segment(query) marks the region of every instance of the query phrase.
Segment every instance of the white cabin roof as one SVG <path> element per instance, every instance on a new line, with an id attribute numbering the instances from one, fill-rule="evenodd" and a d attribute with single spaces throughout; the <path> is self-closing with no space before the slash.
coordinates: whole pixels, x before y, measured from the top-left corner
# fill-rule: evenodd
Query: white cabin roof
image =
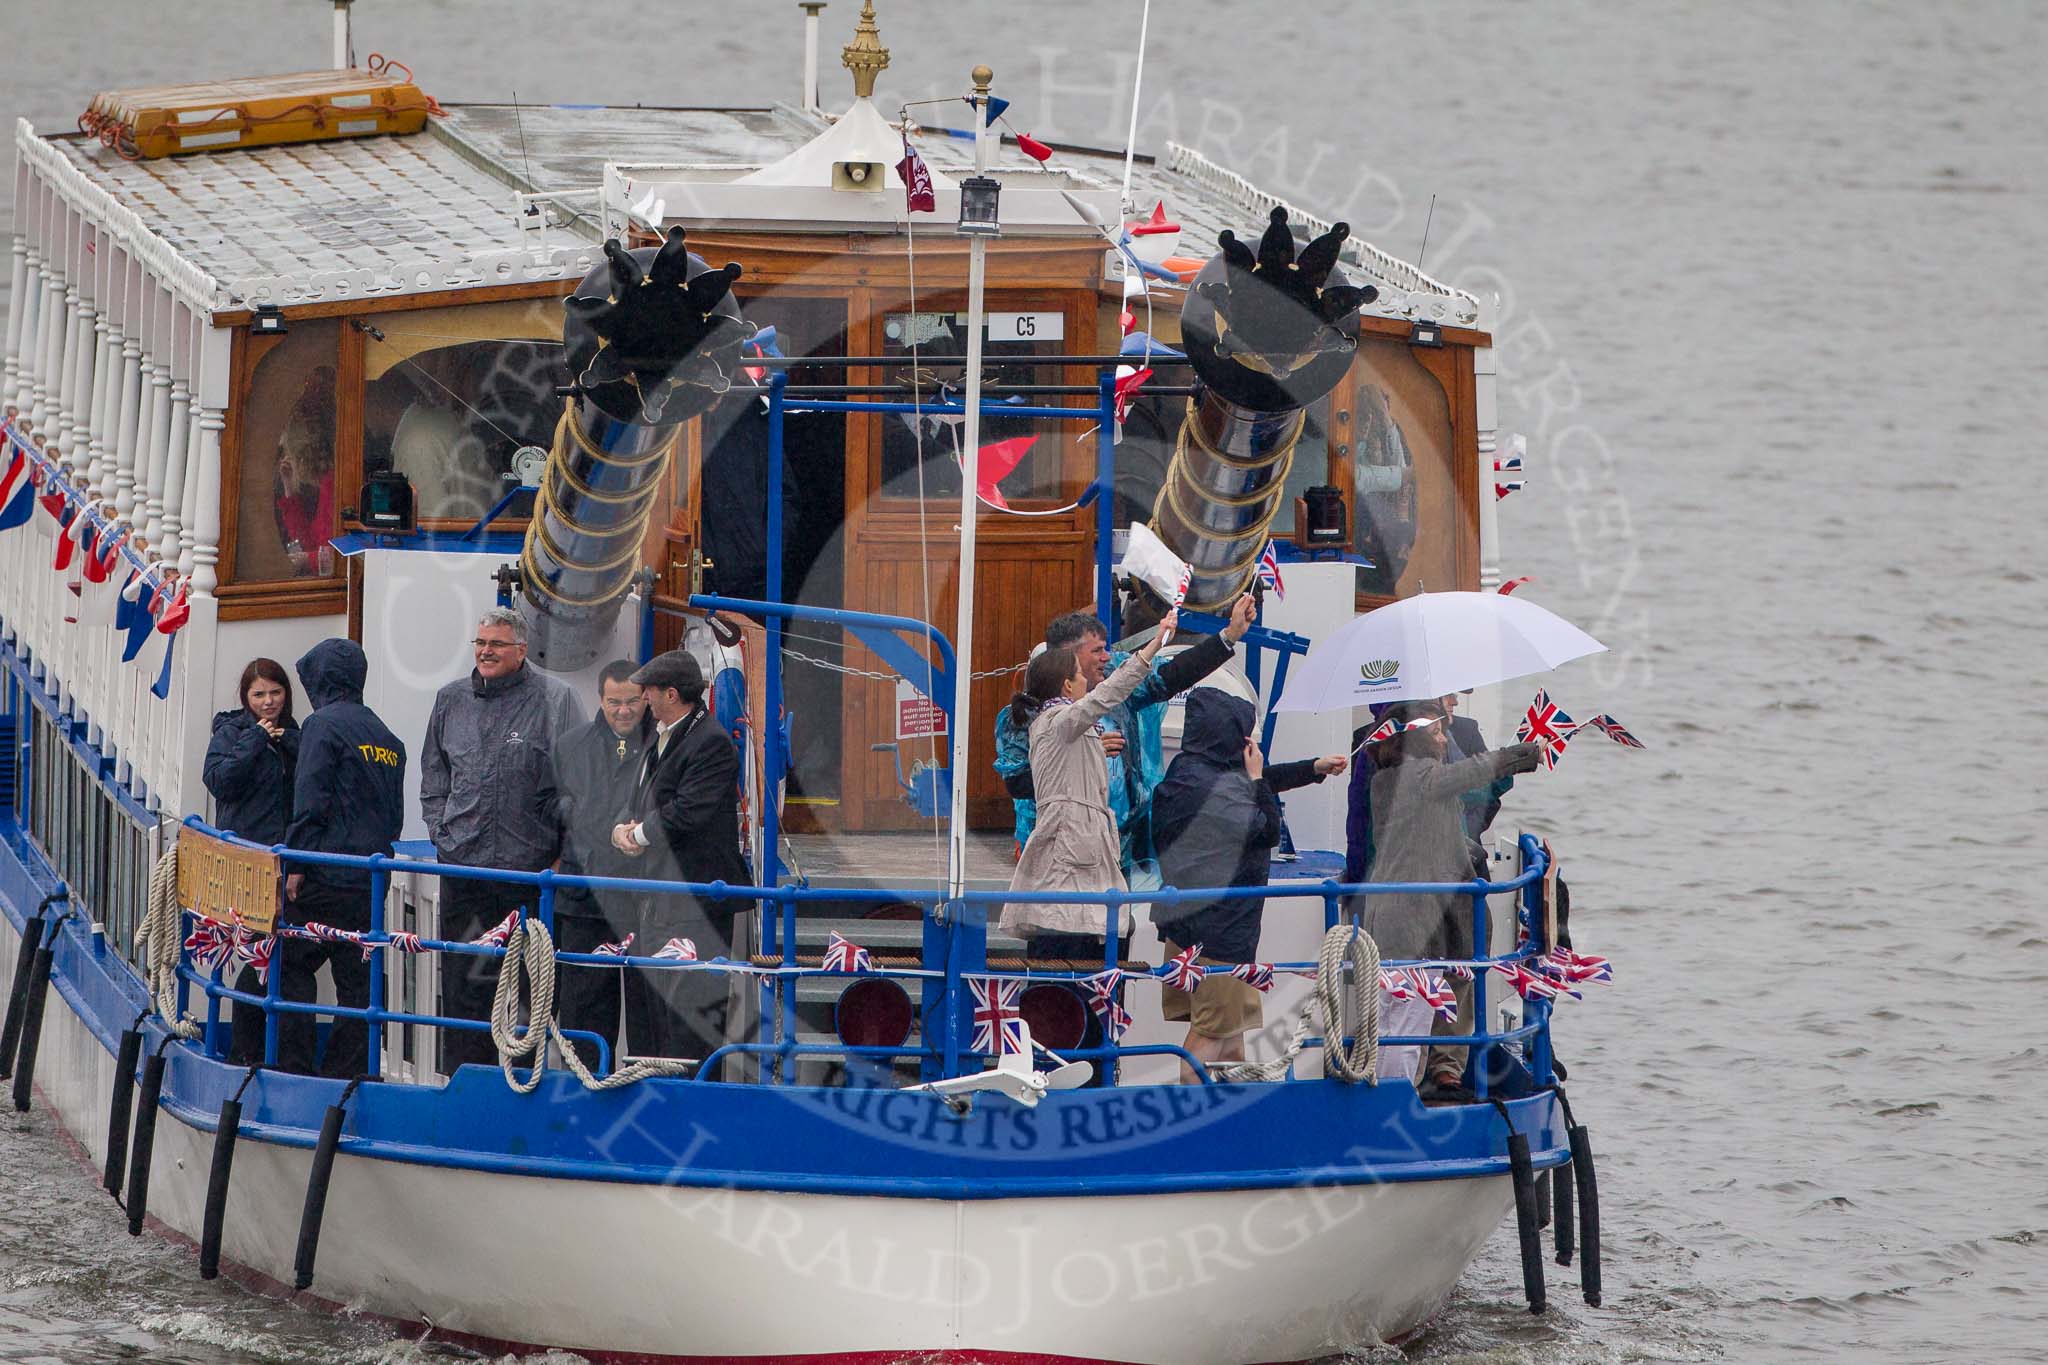
<path id="1" fill-rule="evenodd" d="M 667 220 L 780 225 L 900 231 L 906 214 L 895 162 L 901 138 L 870 101 L 860 100 L 835 122 L 792 109 L 674 109 L 485 105 L 453 106 L 422 133 L 129 161 L 90 138 L 17 132 L 24 154 L 89 188 L 83 200 L 112 199 L 194 273 L 214 310 L 439 292 L 474 286 L 579 277 L 599 261 L 598 242 L 621 227 L 619 208 L 666 198 Z M 1224 226 L 1255 240 L 1271 207 L 1285 203 L 1298 229 L 1320 232 L 1323 221 L 1187 149 L 1170 143 L 1164 158 L 1137 157 L 1132 168 L 1133 217 L 1143 218 L 1158 201 L 1181 226 L 1177 254 L 1206 258 Z M 991 174 L 1003 181 L 1004 226 L 1056 235 L 1093 232 L 1068 197 L 1084 199 L 1113 221 L 1125 163 L 1120 151 L 1060 146 L 1046 168 L 991 139 Z M 1343 255 L 1349 267 L 1382 289 L 1368 314 L 1477 325 L 1477 300 L 1354 238 Z M 950 230 L 957 213 L 957 180 L 972 172 L 973 142 L 953 129 L 921 128 L 912 139 L 933 173 L 939 210 L 918 219 Z M 832 161 L 881 154 L 887 147 L 887 188 L 860 195 L 828 188 Z M 621 184 L 610 213 L 599 206 L 608 173 Z M 529 215 L 527 194 L 541 197 L 545 211 Z"/>

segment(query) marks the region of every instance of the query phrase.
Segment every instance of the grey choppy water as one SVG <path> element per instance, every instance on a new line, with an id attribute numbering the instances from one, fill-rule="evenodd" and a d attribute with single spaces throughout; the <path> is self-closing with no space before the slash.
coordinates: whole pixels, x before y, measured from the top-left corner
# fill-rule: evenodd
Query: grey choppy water
<path id="1" fill-rule="evenodd" d="M 1400 1354 L 1425 1361 L 2028 1360 L 2048 1333 L 2048 1183 L 2039 1154 L 2048 1070 L 2048 920 L 2039 891 L 2014 888 L 2043 852 L 2048 707 L 2033 684 L 2047 651 L 2039 392 L 2048 345 L 2035 288 L 2044 252 L 2048 20 L 2032 3 L 1431 5 L 1421 0 L 1263 12 L 1214 0 L 1159 4 L 1155 11 L 1141 142 L 1175 137 L 1411 256 L 1435 193 L 1430 269 L 1502 296 L 1503 426 L 1530 435 L 1529 490 L 1502 505 L 1510 574 L 1536 574 L 1531 593 L 1616 645 L 1553 681 L 1567 708 L 1616 712 L 1654 748 L 1574 752 L 1555 775 L 1517 788 L 1518 815 L 1553 832 L 1573 869 L 1582 941 L 1618 962 L 1617 984 L 1565 1013 L 1559 1043 L 1603 1159 L 1608 1307 L 1585 1309 L 1554 1269 L 1549 1316 L 1523 1314 L 1511 1236 L 1498 1236 L 1444 1314 Z M 381 1333 L 197 1283 L 185 1252 L 119 1236 L 114 1213 L 37 1120 L 0 1143 L 0 1360 L 357 1361 L 413 1351 Z M 399 55 L 443 98 L 734 104 L 787 96 L 796 82 L 795 8 L 371 2 L 358 10 L 359 48 Z M 91 15 L 41 1 L 9 11 L 0 85 L 39 126 L 65 125 L 95 88 L 325 62 L 325 8 L 224 0 L 186 9 L 104 0 Z M 989 59 L 1038 136 L 1120 144 L 1119 54 L 1135 35 L 1136 6 L 898 3 L 883 5 L 895 91 L 951 90 L 973 62 Z"/>

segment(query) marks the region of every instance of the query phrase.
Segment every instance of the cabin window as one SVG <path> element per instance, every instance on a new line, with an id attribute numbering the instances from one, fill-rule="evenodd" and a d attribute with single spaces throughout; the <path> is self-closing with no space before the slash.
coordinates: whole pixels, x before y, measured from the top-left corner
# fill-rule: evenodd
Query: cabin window
<path id="1" fill-rule="evenodd" d="M 959 499 L 961 446 L 965 418 L 889 413 L 882 418 L 882 497 L 896 499 Z M 1056 308 L 992 308 L 988 312 L 984 351 L 984 385 L 1056 385 L 1064 381 L 1065 371 L 1057 364 L 1029 363 L 1040 358 L 1055 359 L 1063 353 L 1065 313 Z M 1061 500 L 1064 444 L 1059 430 L 1032 419 L 984 415 L 978 439 L 984 450 L 1013 439 L 1030 442 L 1011 471 L 993 482 L 1004 502 Z M 914 357 L 922 362 L 965 357 L 968 319 L 960 312 L 892 312 L 882 320 L 883 354 L 891 359 Z M 964 373 L 960 366 L 927 366 L 919 375 L 922 394 L 936 397 L 941 382 L 960 384 Z M 889 372 L 903 379 L 907 401 L 911 368 Z M 1024 406 L 1059 401 L 1024 396 Z M 963 396 L 956 388 L 944 395 L 957 402 Z"/>
<path id="2" fill-rule="evenodd" d="M 1457 529 L 1461 523 L 1456 486 L 1453 421 L 1448 400 L 1440 381 L 1424 368 L 1405 339 L 1363 338 L 1354 370 L 1354 452 L 1351 465 L 1353 550 L 1374 565 L 1360 570 L 1360 592 L 1377 597 L 1406 596 L 1423 589 L 1441 590 L 1457 586 Z"/>
<path id="3" fill-rule="evenodd" d="M 337 533 L 336 386 L 340 324 L 333 320 L 301 320 L 282 337 L 254 339 L 253 345 L 264 348 L 255 361 L 242 414 L 233 577 L 240 582 L 307 580 L 334 576 L 337 562 L 328 541 Z"/>
<path id="4" fill-rule="evenodd" d="M 398 469 L 412 481 L 418 518 L 472 524 L 511 498 L 496 516 L 524 521 L 531 514 L 534 492 L 523 488 L 522 477 L 537 478 L 565 405 L 557 389 L 570 382 L 561 339 L 561 300 L 548 297 L 377 315 L 357 322 L 364 335 L 364 470 Z"/>

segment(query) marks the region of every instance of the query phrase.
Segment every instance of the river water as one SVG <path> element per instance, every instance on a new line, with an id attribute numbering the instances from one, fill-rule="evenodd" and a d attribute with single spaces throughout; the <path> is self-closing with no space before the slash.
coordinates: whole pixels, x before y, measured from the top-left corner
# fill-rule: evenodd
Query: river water
<path id="1" fill-rule="evenodd" d="M 1502 427 L 1529 436 L 1528 489 L 1500 505 L 1508 575 L 1614 647 L 1551 680 L 1566 709 L 1615 713 L 1652 747 L 1640 753 L 1582 741 L 1556 773 L 1518 786 L 1511 815 L 1553 832 L 1574 884 L 1578 943 L 1617 962 L 1617 982 L 1562 1010 L 1558 1043 L 1602 1159 L 1607 1307 L 1587 1309 L 1554 1267 L 1549 1315 L 1523 1312 L 1511 1228 L 1498 1235 L 1444 1314 L 1396 1354 L 1414 1361 L 2025 1360 L 2048 1338 L 2048 1180 L 2040 1156 L 2048 1075 L 2048 911 L 2023 878 L 2048 831 L 2048 704 L 2029 682 L 2048 654 L 2042 549 L 2048 484 L 2038 473 L 2048 341 L 2039 303 L 2048 159 L 2048 19 L 2029 2 L 1436 4 L 1421 0 L 1281 9 L 1161 0 L 1154 10 L 1139 144 L 1183 141 L 1412 260 L 1436 195 L 1426 265 L 1456 284 L 1501 293 Z M 0 1359 L 321 1362 L 441 1358 L 442 1350 L 197 1281 L 188 1251 L 134 1240 L 38 1114 L 0 1134 Z M 800 46 L 796 7 L 369 1 L 358 8 L 358 49 L 402 57 L 441 98 L 752 105 L 795 94 Z M 326 64 L 326 7 L 240 0 L 181 6 L 102 0 L 90 10 L 16 0 L 0 38 L 0 96 L 42 128 L 64 126 L 97 88 Z M 954 91 L 976 60 L 993 64 L 1018 126 L 1045 138 L 1122 145 L 1137 8 L 1051 0 L 1028 6 L 901 0 L 881 7 L 895 93 Z M 826 51 L 837 51 L 854 10 L 828 9 Z"/>

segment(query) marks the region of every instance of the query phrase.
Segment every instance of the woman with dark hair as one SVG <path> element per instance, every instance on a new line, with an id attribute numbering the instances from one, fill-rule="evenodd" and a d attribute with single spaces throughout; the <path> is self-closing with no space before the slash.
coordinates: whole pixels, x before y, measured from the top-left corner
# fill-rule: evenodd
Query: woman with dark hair
<path id="1" fill-rule="evenodd" d="M 300 734 L 293 716 L 293 696 L 288 676 L 277 661 L 259 657 L 247 664 L 239 683 L 240 708 L 216 714 L 202 778 L 214 801 L 214 826 L 250 841 L 267 845 L 283 843 L 290 820 Z M 238 1064 L 252 1064 L 262 1058 L 264 1016 L 259 1009 L 235 1007 L 232 1012 L 232 1059 Z M 235 990 L 262 995 L 264 986 L 252 968 L 245 966 L 234 983 Z"/>
<path id="2" fill-rule="evenodd" d="M 1125 891 L 1116 821 L 1108 804 L 1106 761 L 1094 730 L 1097 720 L 1128 697 L 1149 674 L 1153 657 L 1173 633 L 1178 614 L 1169 612 L 1154 637 L 1091 691 L 1072 648 L 1050 648 L 1030 662 L 1025 687 L 1011 702 L 1013 721 L 1027 727 L 1038 819 L 1013 876 L 1012 891 Z M 1083 941 L 1098 954 L 1104 945 L 1105 919 L 1100 905 L 1015 902 L 1005 906 L 998 925 L 1003 932 L 1026 936 L 1034 956 L 1080 956 Z M 1132 918 L 1128 907 L 1119 909 L 1119 935 L 1129 934 Z"/>
<path id="3" fill-rule="evenodd" d="M 1474 867 L 1464 820 L 1464 794 L 1508 775 L 1534 770 L 1540 759 L 1540 745 L 1521 743 L 1447 763 L 1448 716 L 1439 700 L 1399 702 L 1384 713 L 1402 728 L 1373 747 L 1377 767 L 1370 784 L 1373 856 L 1370 882 L 1470 882 Z M 1468 959 L 1474 956 L 1471 897 L 1463 894 L 1397 893 L 1355 897 L 1352 905 L 1386 959 Z M 1466 1048 L 1433 1048 L 1428 1058 L 1425 1097 L 1459 1098 Z M 1458 1023 L 1432 1029 L 1441 1034 L 1472 1033 L 1471 981 L 1451 978 L 1459 1004 Z"/>
<path id="4" fill-rule="evenodd" d="M 268 658 L 256 658 L 245 667 L 239 686 L 240 707 L 216 714 L 203 769 L 203 782 L 215 801 L 215 826 L 249 840 L 266 845 L 282 842 L 289 823 L 299 737 L 289 680 L 281 665 Z"/>

